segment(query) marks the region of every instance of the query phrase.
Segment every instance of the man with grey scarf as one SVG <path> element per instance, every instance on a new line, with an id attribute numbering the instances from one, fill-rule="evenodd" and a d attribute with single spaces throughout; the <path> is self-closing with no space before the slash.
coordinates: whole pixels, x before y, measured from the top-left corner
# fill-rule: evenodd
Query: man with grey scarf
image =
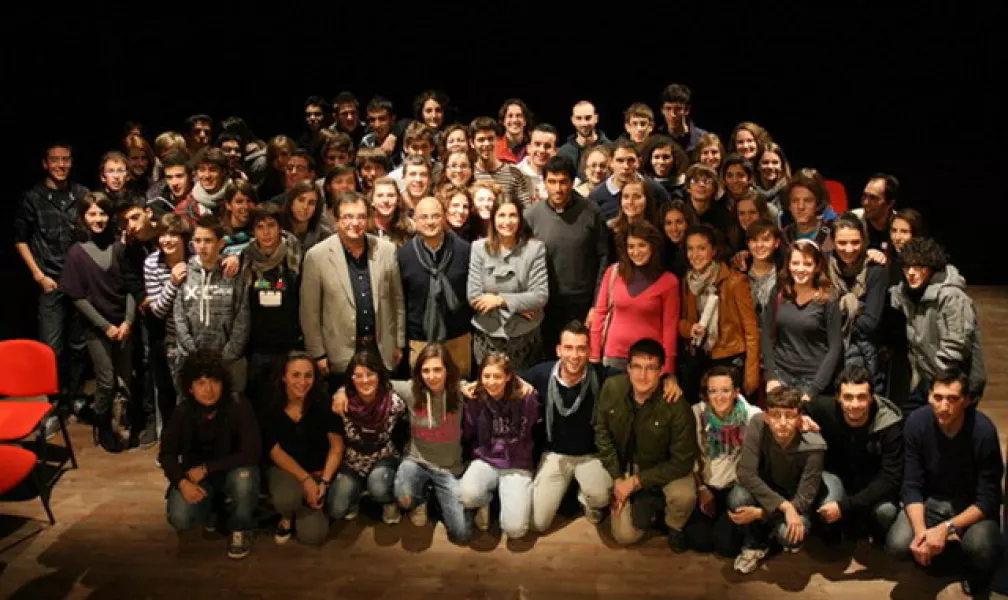
<path id="1" fill-rule="evenodd" d="M 444 209 L 440 202 L 431 196 L 417 202 L 413 216 L 416 228 L 416 237 L 404 244 L 397 253 L 406 307 L 406 328 L 411 368 L 416 357 L 428 343 L 436 342 L 443 343 L 464 377 L 468 376 L 471 369 L 471 334 L 469 326 L 473 311 L 465 298 L 471 245 L 446 228 Z"/>
<path id="2" fill-rule="evenodd" d="M 572 321 L 563 327 L 556 350 L 559 360 L 543 362 L 520 374 L 538 393 L 544 404 L 546 448 L 533 481 L 533 509 L 532 524 L 536 531 L 545 532 L 551 525 L 572 478 L 576 479 L 580 489 L 578 498 L 590 523 L 597 524 L 605 517 L 602 509 L 609 505 L 613 481 L 596 454 L 594 438 L 595 406 L 607 369 L 599 364 L 589 364 L 589 330 L 578 321 Z"/>

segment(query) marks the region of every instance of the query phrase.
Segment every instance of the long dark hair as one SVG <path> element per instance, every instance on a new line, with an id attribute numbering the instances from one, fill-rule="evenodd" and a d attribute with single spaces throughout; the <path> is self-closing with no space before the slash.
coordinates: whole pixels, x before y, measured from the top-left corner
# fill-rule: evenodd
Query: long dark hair
<path id="1" fill-rule="evenodd" d="M 631 278 L 631 274 L 637 269 L 648 279 L 657 279 L 663 271 L 664 236 L 653 225 L 646 221 L 639 221 L 630 224 L 627 229 L 624 244 L 620 250 L 618 269 L 619 274 L 628 284 Z M 637 267 L 629 257 L 627 246 L 630 237 L 638 238 L 647 242 L 651 248 L 651 257 L 647 264 L 642 267 Z"/>
<path id="2" fill-rule="evenodd" d="M 103 192 L 96 191 L 89 192 L 79 199 L 76 207 L 78 215 L 77 228 L 77 235 L 80 241 L 85 241 L 89 240 L 95 235 L 87 226 L 85 220 L 85 214 L 92 206 L 96 206 L 106 214 L 109 218 L 104 232 L 109 232 L 109 228 L 114 228 L 114 218 L 116 214 L 112 200 Z"/>
<path id="3" fill-rule="evenodd" d="M 345 390 L 348 398 L 359 396 L 356 389 L 352 376 L 356 367 L 361 366 L 366 368 L 376 373 L 379 379 L 376 397 L 380 398 L 392 392 L 390 377 L 378 353 L 370 349 L 366 348 L 355 353 L 349 362 L 345 371 L 345 380 L 347 383 Z"/>
<path id="4" fill-rule="evenodd" d="M 272 374 L 273 386 L 273 393 L 270 408 L 277 412 L 284 410 L 288 402 L 286 384 L 283 379 L 290 364 L 297 361 L 306 361 L 312 366 L 313 374 L 313 382 L 303 402 L 302 414 L 307 414 L 316 403 L 325 406 L 325 393 L 323 379 L 317 368 L 315 361 L 307 352 L 297 350 L 289 352 L 284 363 Z"/>
<path id="5" fill-rule="evenodd" d="M 828 269 L 824 255 L 816 243 L 805 239 L 799 239 L 792 243 L 787 252 L 785 262 L 778 275 L 777 283 L 783 298 L 794 303 L 797 297 L 794 280 L 790 270 L 790 261 L 793 253 L 797 252 L 806 257 L 812 258 L 814 264 L 811 284 L 816 291 L 815 301 L 825 303 L 835 296 L 834 287 L 828 273 Z"/>
<path id="6" fill-rule="evenodd" d="M 440 359 L 445 369 L 445 407 L 447 413 L 455 413 L 459 406 L 459 389 L 460 375 L 459 370 L 447 349 L 441 343 L 431 343 L 424 347 L 417 357 L 412 372 L 412 390 L 414 402 L 413 409 L 417 410 L 424 405 L 423 398 L 428 389 L 422 378 L 422 369 L 425 362 L 434 358 Z"/>

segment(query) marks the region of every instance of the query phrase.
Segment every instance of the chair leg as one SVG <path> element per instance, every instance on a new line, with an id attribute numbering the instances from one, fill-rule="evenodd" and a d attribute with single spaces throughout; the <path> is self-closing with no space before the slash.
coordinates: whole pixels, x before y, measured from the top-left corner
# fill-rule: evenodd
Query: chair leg
<path id="1" fill-rule="evenodd" d="M 74 469 L 78 469 L 78 464 L 69 434 L 66 426 L 65 419 L 61 414 L 59 420 L 61 430 L 65 445 L 69 455 L 69 458 Z"/>
<path id="2" fill-rule="evenodd" d="M 37 470 L 32 470 L 32 476 L 33 482 L 37 489 L 44 508 L 48 516 L 51 525 L 55 525 L 56 521 L 50 505 L 51 495 L 51 488 L 44 483 L 37 473 Z"/>

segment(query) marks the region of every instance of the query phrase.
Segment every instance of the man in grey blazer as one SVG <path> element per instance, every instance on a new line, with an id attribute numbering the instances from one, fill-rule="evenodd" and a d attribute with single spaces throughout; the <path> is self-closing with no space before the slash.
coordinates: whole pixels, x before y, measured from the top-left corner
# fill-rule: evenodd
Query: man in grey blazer
<path id="1" fill-rule="evenodd" d="M 307 352 L 315 358 L 321 372 L 334 385 L 342 384 L 344 371 L 355 352 L 365 348 L 376 349 L 389 371 L 394 371 L 400 361 L 405 343 L 405 305 L 394 244 L 366 233 L 368 209 L 365 197 L 357 192 L 345 192 L 335 195 L 332 208 L 337 222 L 337 233 L 307 251 L 302 269 L 300 320 Z"/>

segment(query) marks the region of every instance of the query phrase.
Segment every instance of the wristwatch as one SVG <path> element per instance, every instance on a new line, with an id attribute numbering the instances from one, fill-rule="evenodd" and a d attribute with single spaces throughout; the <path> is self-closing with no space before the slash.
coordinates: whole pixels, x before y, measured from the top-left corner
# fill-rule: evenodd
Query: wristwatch
<path id="1" fill-rule="evenodd" d="M 960 538 L 960 530 L 953 524 L 951 520 L 946 522 L 945 521 L 946 535 L 947 537 L 953 534 Z"/>

